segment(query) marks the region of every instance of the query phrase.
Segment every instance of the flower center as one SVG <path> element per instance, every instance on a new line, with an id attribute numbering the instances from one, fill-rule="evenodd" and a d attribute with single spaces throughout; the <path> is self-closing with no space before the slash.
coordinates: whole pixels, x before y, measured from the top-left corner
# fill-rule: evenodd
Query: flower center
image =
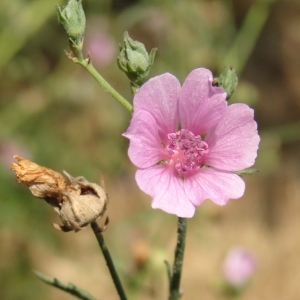
<path id="1" fill-rule="evenodd" d="M 202 156 L 209 151 L 207 142 L 203 141 L 200 135 L 196 136 L 190 131 L 182 129 L 174 133 L 168 134 L 168 142 L 165 148 L 169 157 L 168 162 L 169 164 L 173 164 L 178 174 L 181 175 L 185 174 L 189 171 L 193 170 L 197 170 L 203 166 L 202 160 Z"/>

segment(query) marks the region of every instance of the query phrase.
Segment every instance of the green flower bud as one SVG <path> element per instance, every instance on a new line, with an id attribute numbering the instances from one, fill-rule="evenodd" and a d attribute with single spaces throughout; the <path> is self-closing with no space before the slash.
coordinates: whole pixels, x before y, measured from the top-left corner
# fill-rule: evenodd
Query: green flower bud
<path id="1" fill-rule="evenodd" d="M 132 40 L 129 36 L 127 31 L 124 34 L 124 47 L 120 46 L 120 53 L 117 60 L 119 68 L 124 72 L 125 72 L 127 76 L 131 82 L 133 87 L 139 88 L 145 81 L 149 75 L 150 69 L 154 62 L 155 54 L 157 49 L 152 49 L 149 55 L 143 44 L 137 41 Z"/>
<path id="2" fill-rule="evenodd" d="M 69 38 L 71 38 L 74 42 L 78 39 L 83 37 L 85 31 L 85 27 L 86 21 L 84 12 L 82 6 L 82 0 L 69 0 L 66 6 L 61 11 L 61 9 L 58 5 L 56 6 L 57 10 L 57 12 L 58 20 L 60 24 L 64 29 Z"/>
<path id="3" fill-rule="evenodd" d="M 226 100 L 229 100 L 232 95 L 236 89 L 238 82 L 238 77 L 237 77 L 234 69 L 230 67 L 226 66 L 227 67 L 224 67 L 219 76 L 219 77 L 214 80 L 214 85 L 220 86 L 221 87 L 226 91 L 227 95 Z"/>

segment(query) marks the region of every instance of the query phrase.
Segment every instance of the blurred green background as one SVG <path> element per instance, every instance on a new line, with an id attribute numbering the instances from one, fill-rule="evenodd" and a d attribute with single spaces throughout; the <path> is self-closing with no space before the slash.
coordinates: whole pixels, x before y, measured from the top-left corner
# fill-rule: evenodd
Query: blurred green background
<path id="1" fill-rule="evenodd" d="M 65 5 L 61 0 L 1 0 L 0 5 L 0 276 L 0 300 L 59 299 L 66 300 L 72 297 L 40 282 L 31 271 L 37 270 L 66 282 L 70 281 L 89 291 L 99 299 L 118 299 L 92 231 L 87 229 L 76 234 L 56 231 L 50 223 L 60 221 L 54 211 L 41 200 L 33 198 L 26 188 L 17 184 L 10 168 L 15 153 L 58 171 L 65 170 L 74 176 L 82 175 L 91 181 L 99 181 L 100 172 L 104 173 L 110 200 L 108 212 L 110 224 L 104 235 L 130 299 L 167 299 L 167 278 L 163 261 L 172 261 L 176 235 L 176 217 L 150 208 L 150 199 L 139 190 L 134 180 L 135 169 L 127 158 L 127 141 L 121 136 L 130 122 L 130 114 L 99 87 L 93 78 L 83 69 L 66 58 L 63 51 L 68 49 L 67 39 L 57 22 L 55 4 Z M 250 284 L 238 299 L 298 299 L 300 294 L 300 83 L 300 0 L 246 0 L 177 1 L 115 0 L 83 1 L 87 22 L 85 41 L 85 53 L 90 52 L 95 67 L 126 99 L 132 98 L 127 77 L 117 69 L 118 44 L 122 42 L 123 32 L 127 30 L 133 38 L 144 43 L 149 51 L 153 46 L 158 48 L 156 60 L 151 72 L 151 77 L 168 71 L 174 74 L 182 81 L 192 69 L 202 66 L 209 68 L 217 75 L 225 64 L 236 68 L 239 79 L 239 86 L 231 101 L 248 103 L 254 110 L 262 139 L 256 166 L 261 172 L 245 178 L 247 189 L 244 197 L 220 208 L 206 200 L 189 223 L 185 263 L 182 280 L 184 299 L 225 299 L 219 287 L 222 277 L 222 262 L 227 251 L 238 244 L 252 252 L 257 261 L 257 269 Z"/>

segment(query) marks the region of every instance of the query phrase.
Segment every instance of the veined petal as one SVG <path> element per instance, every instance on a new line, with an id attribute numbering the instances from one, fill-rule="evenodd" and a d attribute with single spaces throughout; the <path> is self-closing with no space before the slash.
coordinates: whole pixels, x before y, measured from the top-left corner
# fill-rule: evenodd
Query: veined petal
<path id="1" fill-rule="evenodd" d="M 137 112 L 140 110 L 145 110 L 149 112 L 155 119 L 159 130 L 158 131 L 161 139 L 165 140 L 168 133 L 176 131 L 178 126 L 179 121 L 178 110 L 178 104 L 180 85 L 178 79 L 169 73 L 162 74 L 151 79 L 142 86 L 137 93 L 134 98 L 134 111 Z"/>
<path id="2" fill-rule="evenodd" d="M 146 111 L 141 110 L 134 113 L 129 127 L 123 136 L 129 139 L 130 141 L 128 153 L 130 159 L 137 167 L 142 168 L 147 168 L 156 164 L 160 161 L 164 159 L 165 153 L 158 134 L 158 127 L 154 118 L 151 114 Z"/>
<path id="3" fill-rule="evenodd" d="M 208 198 L 218 205 L 222 205 L 226 204 L 229 199 L 236 199 L 241 197 L 244 193 L 245 188 L 245 184 L 243 180 L 237 175 L 233 173 L 219 171 L 212 168 L 202 168 L 198 173 L 186 178 L 184 182 L 185 186 L 186 194 L 189 194 L 189 198 L 193 204 L 197 206 L 202 204 L 203 201 Z"/>
<path id="4" fill-rule="evenodd" d="M 193 204 L 189 201 L 184 188 L 184 182 L 179 176 L 175 174 L 173 170 L 166 165 L 158 165 L 147 169 L 141 170 L 136 171 L 136 180 L 140 189 L 152 197 L 152 208 L 158 208 L 168 213 L 177 215 L 179 217 L 191 218 L 195 212 L 195 208 Z"/>
<path id="5" fill-rule="evenodd" d="M 204 163 L 218 169 L 230 171 L 235 171 L 244 169 L 253 165 L 254 164 L 260 139 L 257 132 L 257 124 L 254 120 L 254 111 L 245 104 L 238 103 L 240 104 L 233 104 L 228 107 L 224 116 L 216 126 L 212 130 L 208 132 L 205 140 L 209 146 L 209 152 L 204 159 Z"/>
<path id="6" fill-rule="evenodd" d="M 204 68 L 199 68 L 192 71 L 187 77 L 182 87 L 179 98 L 179 111 L 182 128 L 192 131 L 196 135 L 205 133 L 219 121 L 223 116 L 227 106 L 226 98 L 226 94 L 222 88 L 212 86 L 213 77 L 211 71 Z"/>

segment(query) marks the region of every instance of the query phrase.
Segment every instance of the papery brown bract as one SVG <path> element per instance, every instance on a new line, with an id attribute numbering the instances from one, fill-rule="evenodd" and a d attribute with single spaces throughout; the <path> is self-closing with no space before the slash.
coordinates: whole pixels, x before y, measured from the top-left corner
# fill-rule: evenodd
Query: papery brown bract
<path id="1" fill-rule="evenodd" d="M 27 185 L 35 197 L 44 199 L 49 204 L 54 207 L 54 209 L 60 216 L 63 225 L 53 224 L 55 228 L 66 232 L 73 230 L 76 232 L 87 227 L 90 223 L 95 221 L 101 217 L 105 212 L 108 204 L 108 197 L 103 187 L 87 181 L 84 177 L 73 177 L 66 172 L 64 172 L 68 179 L 67 181 L 61 174 L 50 169 L 39 165 L 21 157 L 16 155 L 17 163 L 13 163 L 11 167 L 16 173 L 16 178 L 18 182 Z"/>

